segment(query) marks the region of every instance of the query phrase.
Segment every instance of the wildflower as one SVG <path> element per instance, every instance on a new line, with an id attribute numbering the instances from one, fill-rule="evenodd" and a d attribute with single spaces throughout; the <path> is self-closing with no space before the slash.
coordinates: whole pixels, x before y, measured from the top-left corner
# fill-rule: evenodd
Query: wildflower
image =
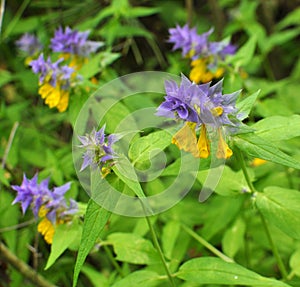
<path id="1" fill-rule="evenodd" d="M 192 153 L 195 157 L 206 158 L 210 155 L 210 141 L 208 135 L 208 128 L 217 132 L 218 137 L 217 158 L 229 158 L 232 154 L 231 150 L 224 139 L 223 135 L 223 131 L 226 126 L 237 126 L 239 123 L 236 117 L 237 110 L 235 107 L 235 103 L 240 91 L 230 94 L 222 95 L 222 80 L 213 86 L 208 83 L 200 85 L 190 82 L 183 74 L 179 88 L 174 81 L 166 82 L 165 87 L 167 95 L 164 102 L 158 107 L 156 115 L 183 120 L 185 123 L 184 127 L 173 136 L 172 143 L 176 144 L 179 148 Z M 200 135 L 197 141 L 196 132 L 197 127 L 201 127 Z"/>
<path id="2" fill-rule="evenodd" d="M 110 171 L 110 168 L 113 164 L 113 159 L 117 156 L 113 150 L 112 145 L 118 140 L 117 136 L 113 134 L 106 136 L 104 132 L 105 128 L 105 124 L 98 132 L 94 128 L 91 133 L 84 136 L 80 136 L 78 137 L 81 143 L 80 147 L 85 149 L 83 156 L 83 162 L 80 171 L 84 170 L 86 167 L 91 166 L 91 168 L 95 169 L 99 167 L 104 178 Z"/>
<path id="3" fill-rule="evenodd" d="M 47 243 L 51 244 L 55 230 L 55 227 L 68 221 L 70 216 L 74 214 L 79 210 L 76 202 L 71 198 L 68 206 L 64 195 L 70 188 L 70 182 L 60 187 L 56 187 L 51 191 L 48 186 L 50 179 L 44 179 L 39 185 L 37 181 L 38 176 L 37 174 L 31 179 L 27 179 L 25 173 L 21 186 L 12 186 L 13 189 L 17 191 L 17 195 L 13 203 L 14 204 L 20 202 L 22 207 L 23 215 L 29 207 L 30 207 L 35 217 L 39 217 L 41 220 L 38 226 L 38 230 L 44 237 Z"/>
<path id="4" fill-rule="evenodd" d="M 79 32 L 68 27 L 63 31 L 62 27 L 61 27 L 55 31 L 55 35 L 51 40 L 51 49 L 55 52 L 62 53 L 62 58 L 67 59 L 73 56 L 70 66 L 76 68 L 74 69 L 79 69 L 89 55 L 97 51 L 101 47 L 103 46 L 103 42 L 97 41 L 92 41 L 88 40 L 88 38 L 90 31 Z"/>
<path id="5" fill-rule="evenodd" d="M 64 59 L 60 59 L 52 64 L 50 57 L 48 57 L 46 61 L 42 53 L 38 59 L 31 62 L 30 65 L 32 69 L 35 74 L 39 74 L 39 93 L 44 100 L 47 105 L 51 108 L 55 107 L 61 112 L 65 111 L 68 107 L 69 97 L 71 82 L 74 81 L 74 69 L 66 65 L 60 66 L 60 64 Z"/>
<path id="6" fill-rule="evenodd" d="M 170 37 L 169 42 L 174 44 L 173 50 L 182 49 L 182 55 L 195 59 L 201 54 L 205 54 L 208 49 L 208 37 L 213 31 L 212 29 L 207 32 L 200 35 L 197 34 L 196 28 L 190 29 L 187 24 L 185 26 L 181 27 L 178 25 L 174 28 L 169 29 Z"/>
<path id="7" fill-rule="evenodd" d="M 176 28 L 169 29 L 170 36 L 169 41 L 174 44 L 173 50 L 182 49 L 182 55 L 192 59 L 191 65 L 192 69 L 190 75 L 190 79 L 196 83 L 207 83 L 213 79 L 222 77 L 225 71 L 224 67 L 221 65 L 227 55 L 232 55 L 236 52 L 236 47 L 228 42 L 228 40 L 224 40 L 219 42 L 211 42 L 208 38 L 213 31 L 211 28 L 208 32 L 201 34 L 197 34 L 196 28 L 189 28 L 188 25 L 181 27 L 177 25 Z"/>
<path id="8" fill-rule="evenodd" d="M 43 45 L 40 42 L 37 37 L 31 34 L 27 33 L 24 33 L 21 38 L 18 40 L 16 42 L 17 47 L 24 53 L 26 57 L 25 62 L 28 65 L 39 52 L 43 49 Z"/>
<path id="9" fill-rule="evenodd" d="M 263 165 L 267 162 L 266 160 L 258 158 L 254 158 L 251 163 L 251 165 L 255 167 Z"/>

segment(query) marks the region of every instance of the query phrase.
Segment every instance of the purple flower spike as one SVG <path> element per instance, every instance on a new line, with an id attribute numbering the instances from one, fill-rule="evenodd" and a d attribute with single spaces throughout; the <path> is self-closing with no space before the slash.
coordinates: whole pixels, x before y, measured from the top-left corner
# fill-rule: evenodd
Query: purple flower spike
<path id="1" fill-rule="evenodd" d="M 31 34 L 27 33 L 25 33 L 20 39 L 16 41 L 16 44 L 18 48 L 22 51 L 28 56 L 33 56 L 38 53 L 43 49 L 43 46 L 37 38 L 37 37 Z"/>
<path id="2" fill-rule="evenodd" d="M 104 132 L 105 130 L 105 124 L 98 132 L 94 128 L 91 133 L 84 136 L 80 136 L 78 137 L 81 143 L 80 147 L 85 149 L 83 156 L 83 162 L 80 171 L 84 170 L 86 167 L 91 166 L 94 170 L 98 167 L 102 168 L 105 164 L 113 160 L 116 156 L 112 146 L 118 139 L 117 135 L 112 134 L 107 137 Z"/>

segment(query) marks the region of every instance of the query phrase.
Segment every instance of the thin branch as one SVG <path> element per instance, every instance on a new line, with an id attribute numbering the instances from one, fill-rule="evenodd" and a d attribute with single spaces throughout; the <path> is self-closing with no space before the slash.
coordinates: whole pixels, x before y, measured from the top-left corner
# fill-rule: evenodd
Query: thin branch
<path id="1" fill-rule="evenodd" d="M 20 273 L 29 280 L 36 286 L 39 287 L 56 287 L 56 286 L 49 282 L 42 276 L 34 271 L 31 267 L 21 260 L 14 254 L 1 242 L 0 243 L 0 255 L 4 260 L 10 264 Z"/>
<path id="2" fill-rule="evenodd" d="M 0 13 L 0 35 L 2 31 L 2 25 L 4 16 L 5 6 L 5 0 L 1 0 Z"/>
<path id="3" fill-rule="evenodd" d="M 4 169 L 6 163 L 7 157 L 11 148 L 14 137 L 17 129 L 19 125 L 19 123 L 17 122 L 15 122 L 10 133 L 10 134 L 7 145 L 5 149 L 1 164 L 2 169 Z"/>
<path id="4" fill-rule="evenodd" d="M 187 14 L 187 23 L 190 27 L 192 25 L 193 15 L 193 0 L 186 0 L 185 2 Z"/>
<path id="5" fill-rule="evenodd" d="M 15 225 L 6 227 L 0 229 L 0 233 L 6 232 L 14 230 L 20 229 L 29 225 L 30 225 L 37 221 L 35 219 L 31 219 L 31 220 Z"/>

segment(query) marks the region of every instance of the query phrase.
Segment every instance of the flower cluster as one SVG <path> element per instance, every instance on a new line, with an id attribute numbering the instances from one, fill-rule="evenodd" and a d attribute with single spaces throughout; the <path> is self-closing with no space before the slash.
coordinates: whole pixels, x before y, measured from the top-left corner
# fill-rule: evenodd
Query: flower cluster
<path id="1" fill-rule="evenodd" d="M 71 82 L 75 78 L 74 74 L 75 70 L 67 65 L 60 66 L 60 64 L 64 59 L 60 59 L 52 64 L 50 57 L 45 61 L 44 56 L 42 53 L 37 60 L 31 61 L 30 65 L 32 70 L 35 74 L 39 74 L 39 93 L 44 100 L 47 105 L 51 108 L 55 107 L 61 112 L 65 111 L 68 106 L 70 90 Z"/>
<path id="2" fill-rule="evenodd" d="M 78 137 L 81 143 L 79 147 L 85 149 L 83 156 L 83 162 L 80 171 L 84 170 L 85 168 L 89 166 L 93 169 L 100 168 L 103 178 L 109 173 L 112 166 L 114 158 L 116 158 L 116 155 L 112 147 L 112 146 L 118 139 L 117 135 L 113 134 L 106 136 L 104 132 L 105 130 L 105 125 L 98 131 L 94 130 L 90 133 L 85 136 L 80 136 Z"/>
<path id="3" fill-rule="evenodd" d="M 55 52 L 65 53 L 70 54 L 76 55 L 82 57 L 87 57 L 91 54 L 97 51 L 97 49 L 103 46 L 103 42 L 89 41 L 88 39 L 87 41 L 90 31 L 80 32 L 76 30 L 73 30 L 68 27 L 65 28 L 65 31 L 60 27 L 55 33 L 54 37 L 51 40 L 51 49 Z"/>
<path id="4" fill-rule="evenodd" d="M 13 202 L 13 204 L 20 202 L 22 207 L 23 215 L 30 207 L 35 217 L 42 218 L 38 226 L 38 231 L 43 235 L 46 242 L 51 244 L 55 230 L 55 226 L 70 221 L 72 215 L 74 215 L 78 210 L 77 202 L 70 198 L 68 206 L 64 195 L 70 188 L 70 182 L 64 185 L 50 190 L 48 186 L 49 182 L 49 178 L 38 183 L 38 175 L 36 174 L 32 179 L 28 179 L 24 173 L 23 181 L 20 186 L 11 186 L 17 192 L 17 196 Z"/>
<path id="5" fill-rule="evenodd" d="M 222 80 L 213 86 L 208 83 L 200 85 L 193 83 L 183 75 L 179 86 L 173 81 L 167 81 L 165 85 L 166 94 L 164 102 L 157 109 L 157 115 L 182 120 L 187 124 L 174 136 L 172 142 L 182 149 L 191 152 L 195 157 L 206 158 L 210 155 L 210 145 L 207 133 L 208 127 L 218 132 L 218 143 L 217 158 L 229 158 L 233 153 L 226 143 L 222 134 L 222 128 L 226 126 L 237 126 L 239 123 L 236 117 L 237 111 L 235 103 L 240 91 L 229 94 L 222 95 Z M 196 138 L 196 128 L 201 126 L 200 136 L 198 140 Z"/>
<path id="6" fill-rule="evenodd" d="M 191 59 L 191 64 L 192 68 L 189 78 L 196 83 L 206 83 L 210 81 L 214 78 L 220 78 L 224 73 L 224 68 L 220 66 L 220 62 L 228 55 L 233 55 L 237 48 L 226 40 L 218 42 L 210 42 L 208 39 L 214 30 L 212 28 L 207 32 L 200 35 L 197 33 L 196 28 L 189 28 L 188 25 L 181 27 L 177 24 L 176 28 L 169 29 L 170 37 L 169 42 L 174 44 L 173 50 L 182 49 L 182 55 Z"/>
<path id="7" fill-rule="evenodd" d="M 26 56 L 25 63 L 28 65 L 35 56 L 42 51 L 43 47 L 43 46 L 36 36 L 28 33 L 25 33 L 20 39 L 16 41 L 16 44 L 20 51 Z"/>
<path id="8" fill-rule="evenodd" d="M 27 62 L 31 67 L 34 73 L 39 75 L 39 93 L 47 105 L 51 108 L 56 107 L 59 112 L 64 112 L 68 106 L 71 89 L 77 85 L 81 77 L 77 72 L 82 66 L 82 64 L 88 61 L 88 57 L 93 53 L 96 52 L 99 47 L 103 46 L 103 42 L 90 41 L 87 39 L 90 31 L 80 32 L 67 27 L 64 32 L 61 26 L 55 33 L 54 37 L 51 40 L 51 51 L 60 53 L 53 63 L 49 56 L 46 61 L 43 53 L 37 54 L 41 51 L 42 47 L 38 39 L 31 35 L 27 34 L 23 35 L 16 43 L 21 50 L 26 52 L 30 57 Z"/>

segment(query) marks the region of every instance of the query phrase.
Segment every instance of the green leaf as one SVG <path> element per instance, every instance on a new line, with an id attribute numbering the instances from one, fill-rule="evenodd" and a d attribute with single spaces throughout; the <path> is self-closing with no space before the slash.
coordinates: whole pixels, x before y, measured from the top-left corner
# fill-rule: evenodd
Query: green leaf
<path id="1" fill-rule="evenodd" d="M 140 7 L 131 7 L 130 9 L 126 10 L 126 12 L 124 15 L 124 17 L 129 18 L 133 18 L 149 16 L 157 13 L 160 12 L 160 8 L 154 7 L 156 8 Z"/>
<path id="2" fill-rule="evenodd" d="M 289 264 L 291 268 L 293 273 L 297 275 L 299 278 L 300 276 L 300 249 L 297 249 L 292 255 L 290 258 Z"/>
<path id="3" fill-rule="evenodd" d="M 295 137 L 300 136 L 300 115 L 294 115 L 289 117 L 279 116 L 274 116 L 263 119 L 254 124 L 252 127 L 256 129 L 255 134 L 266 140 L 275 142 L 273 141 L 287 140 Z"/>
<path id="4" fill-rule="evenodd" d="M 256 206 L 267 219 L 281 230 L 291 237 L 296 239 L 300 239 L 300 195 L 299 191 L 277 187 L 274 186 L 265 188 L 263 193 L 256 193 Z"/>
<path id="5" fill-rule="evenodd" d="M 165 131 L 158 131 L 150 134 L 144 137 L 142 137 L 138 139 L 131 145 L 128 153 L 129 157 L 133 162 L 133 163 L 146 161 L 150 159 L 150 154 L 152 158 L 153 157 L 158 154 L 161 150 L 165 149 L 166 147 L 170 145 L 172 136 L 169 132 Z"/>
<path id="6" fill-rule="evenodd" d="M 278 29 L 282 29 L 288 26 L 293 25 L 299 25 L 300 23 L 300 7 L 296 8 L 298 9 L 293 10 L 282 20 L 277 24 L 276 28 Z"/>
<path id="7" fill-rule="evenodd" d="M 249 116 L 251 110 L 256 100 L 258 95 L 260 92 L 260 90 L 258 90 L 258 91 L 249 96 L 241 101 L 237 103 L 236 107 L 238 110 L 238 119 L 241 121 L 245 119 Z"/>
<path id="8" fill-rule="evenodd" d="M 116 259 L 125 262 L 136 264 L 144 264 L 148 265 L 153 264 L 159 264 L 160 260 L 159 256 L 156 250 L 150 241 L 143 238 L 135 234 L 129 233 L 114 233 L 108 236 L 107 241 L 112 244 L 117 257 Z"/>
<path id="9" fill-rule="evenodd" d="M 87 209 L 84 222 L 81 242 L 78 253 L 74 270 L 73 279 L 73 287 L 75 287 L 77 283 L 78 277 L 81 267 L 82 267 L 87 256 L 90 251 L 94 246 L 96 241 L 99 237 L 109 218 L 111 214 L 110 212 L 102 208 L 98 205 L 91 199 L 88 203 Z"/>
<path id="10" fill-rule="evenodd" d="M 114 287 L 129 287 L 127 286 L 134 287 L 141 287 L 139 286 L 148 287 L 154 287 L 162 283 L 162 279 L 160 277 L 156 272 L 143 270 L 139 270 L 132 273 L 127 276 L 123 279 L 111 286 Z"/>
<path id="11" fill-rule="evenodd" d="M 254 54 L 257 42 L 257 39 L 255 35 L 253 35 L 237 52 L 234 56 L 229 56 L 227 57 L 226 62 L 234 65 L 237 67 L 244 66 L 248 64 L 252 59 Z"/>
<path id="12" fill-rule="evenodd" d="M 161 239 L 162 243 L 162 248 L 166 257 L 169 259 L 172 259 L 172 255 L 175 245 L 175 244 L 180 232 L 180 223 L 176 221 L 170 221 L 164 226 Z"/>
<path id="13" fill-rule="evenodd" d="M 1 87 L 8 83 L 14 79 L 14 76 L 9 72 L 5 70 L 0 70 L 0 87 Z"/>
<path id="14" fill-rule="evenodd" d="M 299 162 L 290 156 L 281 151 L 277 148 L 271 143 L 251 133 L 252 134 L 245 134 L 239 135 L 234 137 L 234 142 L 238 148 L 246 153 L 251 156 L 260 158 L 269 161 L 287 166 L 293 168 L 300 169 L 300 162 Z"/>
<path id="15" fill-rule="evenodd" d="M 182 279 L 187 281 L 191 281 L 200 284 L 210 284 L 233 285 L 259 286 L 268 287 L 266 286 L 274 287 L 279 286 L 285 287 L 290 286 L 282 282 L 273 279 L 264 277 L 239 265 L 235 263 L 229 263 L 222 260 L 218 258 L 207 257 L 203 257 L 190 260 L 185 263 L 180 267 L 179 272 L 175 275 Z"/>
<path id="16" fill-rule="evenodd" d="M 246 227 L 245 223 L 241 218 L 237 218 L 237 219 L 230 228 L 226 230 L 222 239 L 222 248 L 225 254 L 232 258 L 235 256 L 238 251 L 242 248 L 244 241 L 244 237 L 246 229 Z"/>
<path id="17" fill-rule="evenodd" d="M 109 287 L 109 281 L 107 277 L 94 268 L 89 266 L 83 266 L 81 270 L 81 271 L 90 281 L 95 287 L 101 286 L 102 287 Z"/>
<path id="18" fill-rule="evenodd" d="M 244 177 L 242 171 L 237 172 L 233 171 L 230 167 L 226 166 L 224 166 L 224 168 L 222 172 L 222 175 L 214 191 L 219 194 L 225 196 L 236 196 L 240 194 L 249 189 Z M 203 184 L 209 173 L 213 172 L 213 170 L 218 168 L 213 168 L 209 170 L 199 171 L 197 175 L 197 178 L 200 183 Z"/>
<path id="19" fill-rule="evenodd" d="M 51 251 L 46 265 L 45 270 L 52 266 L 60 255 L 75 241 L 81 236 L 81 226 L 77 223 L 79 222 L 69 222 L 71 223 L 66 223 L 58 225 L 55 229 L 53 240 L 51 247 Z"/>

